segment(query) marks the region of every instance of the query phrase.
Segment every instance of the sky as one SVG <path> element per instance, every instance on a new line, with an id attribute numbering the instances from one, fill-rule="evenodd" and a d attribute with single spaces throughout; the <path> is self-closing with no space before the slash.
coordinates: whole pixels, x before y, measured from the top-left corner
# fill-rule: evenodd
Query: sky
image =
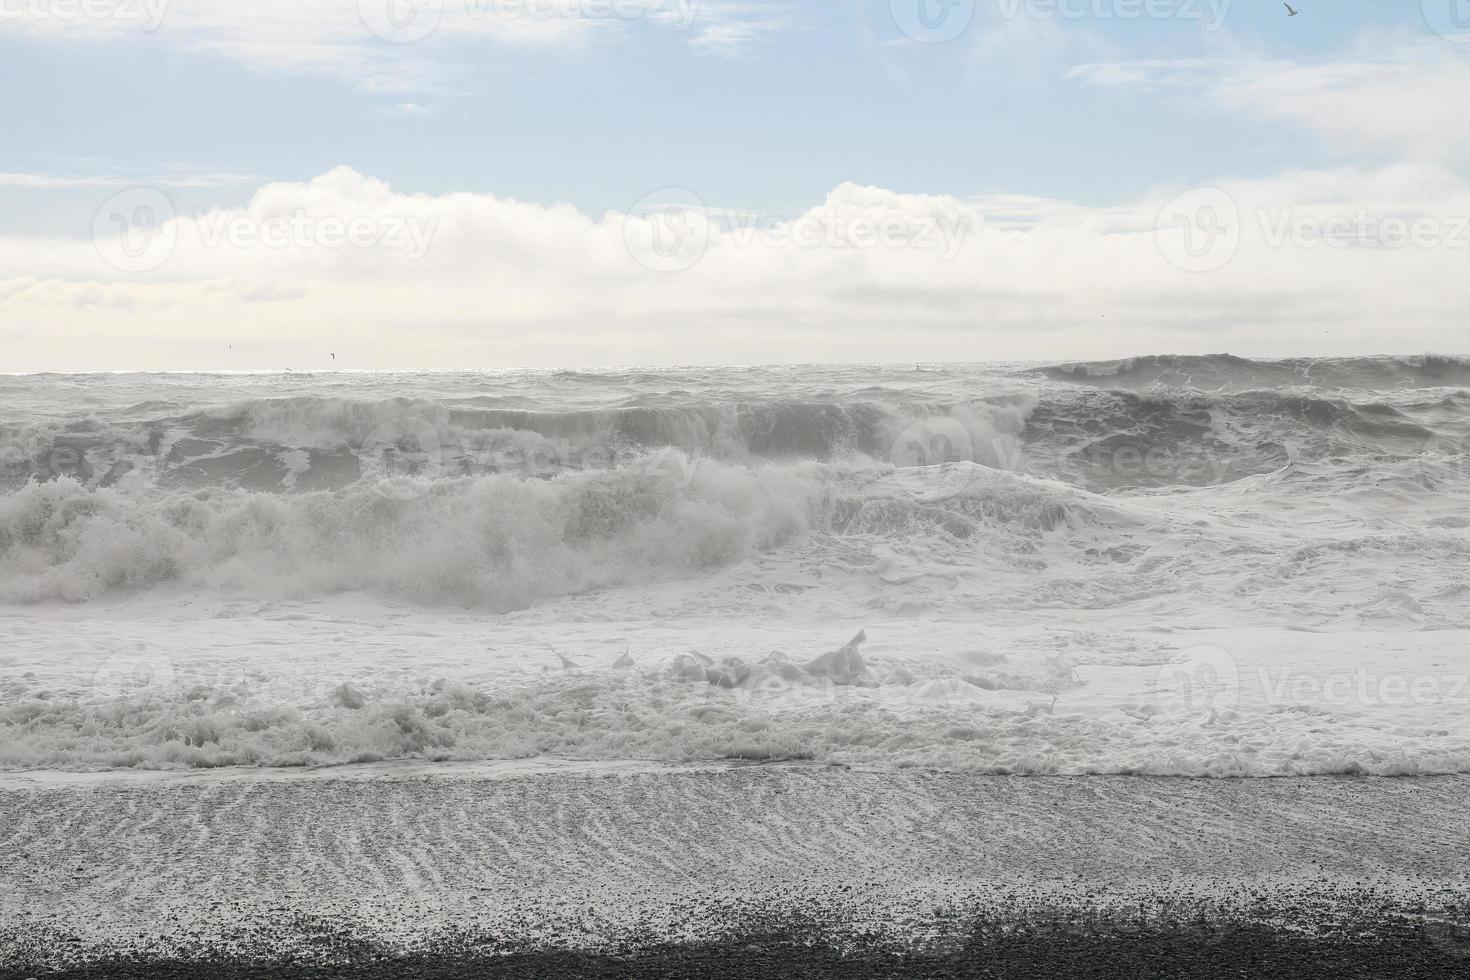
<path id="1" fill-rule="evenodd" d="M 1071 360 L 1163 352 L 1264 356 L 1464 352 L 1470 273 L 1470 0 L 1303 0 L 1294 4 L 1249 0 L 0 0 L 0 245 L 0 371 L 566 367 L 843 361 Z"/>

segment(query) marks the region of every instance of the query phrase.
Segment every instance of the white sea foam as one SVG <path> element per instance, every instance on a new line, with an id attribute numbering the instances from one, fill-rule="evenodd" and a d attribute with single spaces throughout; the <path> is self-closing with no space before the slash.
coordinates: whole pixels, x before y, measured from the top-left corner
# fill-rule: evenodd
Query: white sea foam
<path id="1" fill-rule="evenodd" d="M 370 588 L 432 601 L 467 602 L 495 609 L 517 608 L 546 598 L 658 576 L 674 577 L 746 558 L 790 539 L 805 529 L 822 490 L 819 464 L 753 470 L 709 464 L 688 471 L 688 481 L 634 470 L 572 475 L 547 481 L 491 476 L 430 483 L 402 478 L 335 492 L 274 495 L 214 489 L 185 494 L 85 488 L 69 478 L 25 487 L 0 499 L 0 600 L 30 602 L 56 598 L 79 601 L 166 584 L 192 586 L 245 595 L 298 596 Z"/>
<path id="2" fill-rule="evenodd" d="M 188 614 L 161 600 L 82 614 L 43 609 L 4 620 L 16 653 L 5 656 L 0 767 L 93 769 L 335 764 L 389 759 L 462 760 L 557 758 L 667 762 L 798 759 L 855 765 L 922 766 L 1020 774 L 1109 772 L 1220 776 L 1362 772 L 1393 774 L 1463 771 L 1470 762 L 1470 686 L 1456 664 L 1470 632 L 1369 629 L 1311 632 L 1276 629 L 1168 630 L 1101 627 L 1097 617 L 1054 612 L 1041 630 L 1024 614 L 928 623 L 869 615 L 860 671 L 832 673 L 812 666 L 844 639 L 831 629 L 787 622 L 755 626 L 768 597 L 740 598 L 739 609 L 610 623 L 576 600 L 512 621 L 378 603 L 350 595 L 328 602 L 219 603 L 191 600 Z M 625 605 L 670 601 L 664 589 L 624 591 Z M 733 577 L 709 586 L 710 595 L 750 584 Z"/>

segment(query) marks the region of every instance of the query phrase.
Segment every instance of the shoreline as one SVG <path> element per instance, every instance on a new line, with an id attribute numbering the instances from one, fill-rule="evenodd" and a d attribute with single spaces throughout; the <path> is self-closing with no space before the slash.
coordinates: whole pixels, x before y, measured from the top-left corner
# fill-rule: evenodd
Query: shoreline
<path id="1" fill-rule="evenodd" d="M 517 963 L 521 975 L 671 976 L 706 957 L 742 964 L 732 975 L 881 976 L 905 963 L 923 975 L 986 975 L 982 965 L 1072 955 L 1074 975 L 1090 961 L 1167 964 L 1201 977 L 1258 953 L 1302 976 L 1342 974 L 1348 953 L 1408 968 L 1470 961 L 1470 845 L 1461 831 L 1470 776 L 1210 780 L 1139 776 L 1011 777 L 794 765 L 748 765 L 656 771 L 528 764 L 495 772 L 375 765 L 353 775 L 327 770 L 263 778 L 150 778 L 17 783 L 13 773 L 0 778 L 0 846 L 19 857 L 0 891 L 0 976 L 453 976 L 453 968 L 490 976 Z M 1302 971 L 1338 962 L 1332 974 Z"/>

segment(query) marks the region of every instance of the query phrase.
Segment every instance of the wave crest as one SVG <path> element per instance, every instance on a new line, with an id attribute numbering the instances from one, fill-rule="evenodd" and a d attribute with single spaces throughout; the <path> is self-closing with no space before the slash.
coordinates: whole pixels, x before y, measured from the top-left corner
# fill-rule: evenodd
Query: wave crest
<path id="1" fill-rule="evenodd" d="M 754 470 L 708 464 L 689 470 L 685 484 L 676 475 L 620 470 L 537 482 L 496 476 L 424 483 L 399 480 L 345 491 L 274 495 L 215 489 L 186 494 L 135 493 L 105 488 L 89 490 L 71 479 L 32 484 L 0 501 L 0 598 L 8 601 L 89 600 L 114 592 L 172 584 L 215 588 L 255 595 L 307 595 L 353 589 L 377 589 L 418 599 L 465 602 L 496 609 L 520 608 L 544 599 L 658 575 L 674 576 L 740 559 L 788 540 L 807 528 L 821 483 L 807 467 Z"/>

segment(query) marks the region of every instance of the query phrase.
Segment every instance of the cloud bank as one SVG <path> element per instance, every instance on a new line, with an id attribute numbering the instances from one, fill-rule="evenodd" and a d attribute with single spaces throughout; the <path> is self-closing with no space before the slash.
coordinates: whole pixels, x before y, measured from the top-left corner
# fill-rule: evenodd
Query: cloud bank
<path id="1" fill-rule="evenodd" d="M 844 184 L 801 213 L 771 215 L 714 207 L 686 189 L 669 190 L 604 216 L 481 194 L 408 195 L 344 166 L 307 182 L 266 184 L 242 208 L 175 214 L 166 193 L 146 188 L 119 192 L 100 209 L 91 235 L 53 239 L 0 236 L 0 337 L 8 370 L 304 367 L 339 351 L 338 365 L 363 368 L 537 366 L 654 363 L 953 360 L 1110 356 L 1153 350 L 1278 354 L 1460 349 L 1470 300 L 1470 186 L 1452 171 L 1429 163 L 1369 170 L 1302 171 L 1266 180 L 1224 181 L 1212 188 L 1165 187 L 1122 207 L 1006 195 L 963 199 Z"/>

